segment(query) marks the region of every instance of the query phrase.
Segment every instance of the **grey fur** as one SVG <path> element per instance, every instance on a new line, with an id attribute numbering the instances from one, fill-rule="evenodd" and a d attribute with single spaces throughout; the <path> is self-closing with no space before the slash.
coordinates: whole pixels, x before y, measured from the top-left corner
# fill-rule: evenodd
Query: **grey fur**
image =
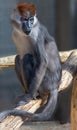
<path id="1" fill-rule="evenodd" d="M 11 18 L 14 28 L 13 35 L 13 39 L 15 43 L 17 48 L 18 54 L 20 56 L 21 68 L 21 72 L 18 72 L 18 74 L 20 73 L 21 75 L 22 81 L 24 85 L 23 84 L 24 89 L 26 89 L 26 86 L 28 90 L 28 94 L 25 98 L 25 101 L 23 102 L 29 101 L 27 100 L 26 99 L 33 99 L 37 98 L 37 94 L 39 91 L 39 94 L 42 98 L 44 94 L 47 94 L 48 96 L 48 100 L 47 104 L 45 108 L 42 112 L 43 113 L 36 114 L 32 114 L 19 110 L 11 110 L 5 113 L 9 113 L 4 115 L 6 115 L 6 116 L 10 114 L 14 115 L 25 116 L 30 118 L 33 120 L 48 120 L 53 114 L 56 107 L 58 92 L 58 87 L 60 83 L 61 75 L 61 63 L 57 47 L 55 41 L 50 35 L 45 27 L 41 24 L 39 22 L 37 18 L 34 19 L 36 19 L 32 29 L 29 35 L 26 35 L 23 31 L 21 27 L 21 23 L 16 21 L 16 19 L 14 19 L 14 14 L 12 18 L 12 20 Z M 33 55 L 34 58 L 38 65 L 38 67 L 36 67 L 34 77 L 32 77 L 32 80 L 29 86 L 27 86 L 24 73 L 25 70 L 22 69 L 22 64 L 24 55 L 29 53 Z M 0 120 L 4 118 L 1 115 L 0 114 Z"/>

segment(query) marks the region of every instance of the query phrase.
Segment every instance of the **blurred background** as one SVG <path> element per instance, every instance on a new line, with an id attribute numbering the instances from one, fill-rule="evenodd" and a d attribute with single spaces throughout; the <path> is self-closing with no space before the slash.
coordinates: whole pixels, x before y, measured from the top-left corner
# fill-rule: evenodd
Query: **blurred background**
<path id="1" fill-rule="evenodd" d="M 13 9 L 16 5 L 17 3 L 21 2 L 34 3 L 37 9 L 37 15 L 40 21 L 47 27 L 50 34 L 55 38 L 59 51 L 63 51 L 72 49 L 77 48 L 77 0 L 38 0 L 0 0 L 0 57 L 8 56 L 11 55 L 16 54 L 16 49 L 11 37 L 12 29 L 12 27 L 10 23 L 10 16 Z M 12 108 L 14 105 L 16 97 L 19 95 L 23 94 L 23 90 L 16 76 L 14 69 L 7 69 L 5 70 L 1 70 L 0 73 L 0 111 L 10 108 Z"/>

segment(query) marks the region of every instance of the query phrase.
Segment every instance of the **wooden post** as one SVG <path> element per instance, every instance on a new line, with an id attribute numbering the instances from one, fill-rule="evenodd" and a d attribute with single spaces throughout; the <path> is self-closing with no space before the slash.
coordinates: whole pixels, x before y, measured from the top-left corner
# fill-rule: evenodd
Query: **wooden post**
<path id="1" fill-rule="evenodd" d="M 71 130 L 77 130 L 77 75 L 74 79 L 73 90 L 72 91 L 72 95 L 71 108 Z"/>

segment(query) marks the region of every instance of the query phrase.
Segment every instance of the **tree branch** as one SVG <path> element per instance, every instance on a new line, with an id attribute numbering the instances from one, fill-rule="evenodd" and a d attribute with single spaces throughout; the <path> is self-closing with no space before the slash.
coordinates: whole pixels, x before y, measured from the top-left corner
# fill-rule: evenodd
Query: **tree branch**
<path id="1" fill-rule="evenodd" d="M 11 55 L 13 56 L 9 56 L 0 58 L 0 71 L 2 69 L 14 67 L 15 64 L 14 61 L 16 55 Z M 68 51 L 60 52 L 61 60 L 63 62 L 63 64 L 72 52 L 77 53 L 77 50 L 70 50 L 72 51 Z"/>

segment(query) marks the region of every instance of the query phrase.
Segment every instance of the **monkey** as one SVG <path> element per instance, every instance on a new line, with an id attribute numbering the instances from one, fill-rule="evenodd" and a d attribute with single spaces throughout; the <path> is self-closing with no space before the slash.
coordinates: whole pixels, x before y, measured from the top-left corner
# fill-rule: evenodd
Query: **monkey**
<path id="1" fill-rule="evenodd" d="M 18 105 L 22 105 L 28 103 L 30 100 L 35 99 L 39 96 L 42 98 L 46 95 L 47 97 L 47 102 L 45 108 L 40 113 L 36 113 L 32 114 L 25 111 L 13 109 L 14 110 L 9 110 L 5 111 L 0 114 L 0 121 L 7 117 L 8 115 L 12 115 L 24 117 L 27 117 L 34 121 L 42 121 L 49 120 L 53 115 L 54 114 L 57 102 L 58 94 L 58 88 L 60 83 L 62 72 L 62 67 L 60 58 L 58 50 L 56 43 L 54 39 L 49 33 L 46 27 L 40 23 L 36 15 L 36 8 L 34 5 L 25 3 L 19 3 L 14 10 L 12 15 L 11 16 L 11 20 L 13 27 L 13 40 L 16 46 L 17 50 L 17 55 L 15 59 L 15 69 L 19 80 L 21 84 L 24 89 L 26 94 L 25 95 L 21 101 L 19 101 Z"/>

